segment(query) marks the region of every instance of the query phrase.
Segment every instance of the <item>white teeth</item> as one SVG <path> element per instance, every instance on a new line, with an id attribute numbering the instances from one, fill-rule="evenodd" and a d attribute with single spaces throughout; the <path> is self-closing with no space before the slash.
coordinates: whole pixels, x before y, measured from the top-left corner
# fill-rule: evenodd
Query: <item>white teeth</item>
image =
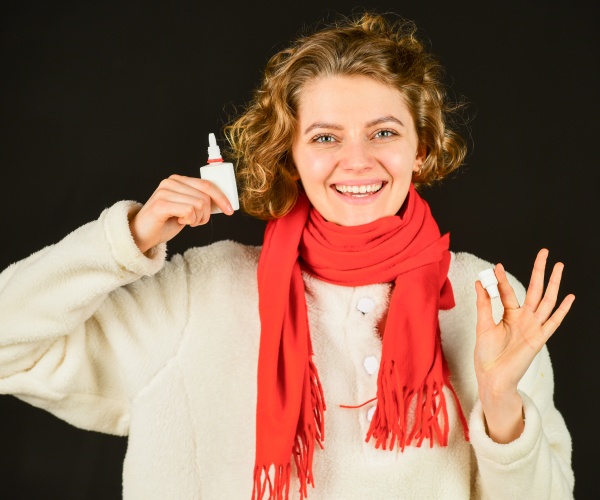
<path id="1" fill-rule="evenodd" d="M 361 194 L 370 193 L 374 193 L 380 190 L 383 184 L 382 182 L 374 184 L 366 185 L 351 185 L 353 186 L 337 184 L 336 183 L 335 187 L 338 192 L 343 193 Z"/>

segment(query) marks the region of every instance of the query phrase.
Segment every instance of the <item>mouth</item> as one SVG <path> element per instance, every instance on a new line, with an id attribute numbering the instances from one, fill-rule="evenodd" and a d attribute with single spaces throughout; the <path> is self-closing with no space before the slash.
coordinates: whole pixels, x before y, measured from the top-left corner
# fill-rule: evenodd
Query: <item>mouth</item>
<path id="1" fill-rule="evenodd" d="M 334 184 L 333 186 L 338 193 L 354 198 L 363 198 L 368 197 L 373 195 L 381 190 L 385 183 L 383 182 L 379 182 L 375 183 L 358 185 Z"/>

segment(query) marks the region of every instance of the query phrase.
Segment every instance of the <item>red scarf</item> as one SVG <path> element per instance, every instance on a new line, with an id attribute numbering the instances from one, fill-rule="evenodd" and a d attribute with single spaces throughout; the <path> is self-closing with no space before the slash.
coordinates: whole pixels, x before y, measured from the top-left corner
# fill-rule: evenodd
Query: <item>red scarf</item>
<path id="1" fill-rule="evenodd" d="M 438 310 L 454 308 L 454 297 L 447 275 L 450 259 L 448 234 L 441 236 L 427 204 L 411 186 L 407 199 L 399 215 L 386 217 L 365 225 L 346 227 L 325 221 L 302 193 L 290 214 L 268 222 L 258 266 L 259 307 L 261 330 L 258 370 L 256 441 L 253 499 L 288 499 L 292 454 L 295 460 L 302 498 L 307 497 L 307 484 L 314 486 L 312 463 L 315 440 L 322 448 L 324 433 L 324 395 L 314 363 L 301 269 L 326 282 L 352 287 L 378 283 L 394 283 L 383 339 L 381 361 L 378 375 L 377 406 L 365 440 L 375 439 L 375 448 L 391 449 L 411 445 L 419 446 L 428 438 L 431 447 L 435 438 L 441 446 L 447 446 L 449 429 L 446 402 L 442 387 L 448 386 L 454 395 L 467 440 L 467 424 L 457 397 L 449 381 L 449 371 L 441 349 Z"/>

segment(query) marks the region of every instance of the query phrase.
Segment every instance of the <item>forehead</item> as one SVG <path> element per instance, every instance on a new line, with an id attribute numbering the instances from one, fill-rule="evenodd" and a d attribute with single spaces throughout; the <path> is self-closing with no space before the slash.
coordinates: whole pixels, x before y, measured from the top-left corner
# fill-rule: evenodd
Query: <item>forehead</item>
<path id="1" fill-rule="evenodd" d="M 298 117 L 301 121 L 313 119 L 327 115 L 340 117 L 361 116 L 395 113 L 408 114 L 408 109 L 403 95 L 398 89 L 367 76 L 324 76 L 312 80 L 304 85 L 299 94 L 298 103 Z"/>

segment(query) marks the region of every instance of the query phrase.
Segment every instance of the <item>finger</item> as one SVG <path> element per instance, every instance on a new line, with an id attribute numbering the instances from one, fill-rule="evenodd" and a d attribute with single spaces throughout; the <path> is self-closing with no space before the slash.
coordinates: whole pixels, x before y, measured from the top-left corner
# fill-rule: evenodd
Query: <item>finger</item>
<path id="1" fill-rule="evenodd" d="M 190 204 L 186 204 L 174 202 L 167 199 L 158 199 L 156 200 L 149 200 L 132 219 L 129 224 L 131 233 L 138 247 L 144 253 L 149 249 L 160 243 L 170 240 L 182 230 L 186 223 L 195 221 L 194 209 Z"/>
<path id="2" fill-rule="evenodd" d="M 555 332 L 562 322 L 566 316 L 570 309 L 576 297 L 572 294 L 568 294 L 563 300 L 552 316 L 546 321 L 542 327 L 542 331 L 546 339 L 547 339 Z"/>
<path id="3" fill-rule="evenodd" d="M 495 326 L 495 323 L 493 319 L 492 312 L 491 299 L 479 280 L 475 281 L 476 295 L 476 302 L 477 316 L 476 333 L 477 335 Z"/>
<path id="4" fill-rule="evenodd" d="M 231 215 L 235 212 L 229 200 L 220 188 L 212 182 L 207 180 L 198 179 L 199 182 L 206 183 L 203 186 L 204 191 L 208 194 L 216 206 L 221 209 L 222 212 L 228 215 Z"/>
<path id="5" fill-rule="evenodd" d="M 207 194 L 211 198 L 215 205 L 219 207 L 222 211 L 228 215 L 233 215 L 234 210 L 229 200 L 220 188 L 211 181 L 204 179 L 176 175 L 172 175 L 170 178 L 183 184 Z"/>
<path id="6" fill-rule="evenodd" d="M 196 219 L 192 226 L 195 227 L 206 224 L 209 220 L 211 216 L 211 210 L 212 206 L 211 199 L 207 194 L 202 193 L 202 197 L 204 201 L 201 206 L 201 210 L 197 210 L 195 213 L 196 215 Z"/>
<path id="7" fill-rule="evenodd" d="M 503 265 L 499 263 L 494 267 L 494 272 L 498 281 L 498 287 L 500 298 L 505 309 L 518 309 L 520 305 L 515 294 L 513 289 L 508 280 L 508 278 L 505 272 Z"/>
<path id="8" fill-rule="evenodd" d="M 160 194 L 164 194 L 168 197 L 170 193 L 179 193 L 194 197 L 198 197 L 202 194 L 209 196 L 207 190 L 211 188 L 207 181 L 178 175 L 174 174 L 160 182 L 159 187 L 155 193 L 158 197 Z"/>
<path id="9" fill-rule="evenodd" d="M 186 204 L 184 209 L 184 215 L 178 217 L 177 221 L 180 225 L 184 225 L 195 226 L 200 225 L 203 217 L 204 209 L 197 209 L 192 205 Z"/>
<path id="10" fill-rule="evenodd" d="M 195 227 L 206 224 L 209 220 L 211 215 L 211 199 L 205 194 L 204 193 L 193 199 L 188 203 L 188 210 L 185 215 L 177 220 L 181 224 L 186 224 Z"/>
<path id="11" fill-rule="evenodd" d="M 194 190 L 194 195 L 190 195 L 162 188 L 155 193 L 156 195 L 151 201 L 151 206 L 156 214 L 157 218 L 165 222 L 173 217 L 177 217 L 180 224 L 185 225 L 197 225 L 201 220 L 206 210 L 210 213 L 210 209 L 211 201 L 209 196 L 203 193 Z"/>
<path id="12" fill-rule="evenodd" d="M 560 263 L 555 264 L 542 300 L 537 308 L 536 315 L 543 324 L 550 316 L 556 304 L 564 265 Z"/>
<path id="13" fill-rule="evenodd" d="M 198 192 L 194 196 L 180 195 L 174 197 L 174 201 L 188 206 L 189 210 L 186 215 L 177 220 L 179 223 L 189 225 L 193 227 L 206 224 L 210 218 L 211 212 L 211 199 L 207 194 Z"/>
<path id="14" fill-rule="evenodd" d="M 171 219 L 176 219 L 179 224 L 184 225 L 193 225 L 200 218 L 199 214 L 203 213 L 203 204 L 201 200 L 195 198 L 187 199 L 163 199 L 154 200 L 151 206 L 157 220 L 162 221 L 162 225 Z M 210 202 L 208 198 L 205 204 Z"/>
<path id="15" fill-rule="evenodd" d="M 194 207 L 194 213 L 188 211 L 178 219 L 178 223 L 184 225 L 198 226 L 207 223 L 210 217 L 212 200 L 209 194 L 214 190 L 214 185 L 207 181 L 173 174 L 167 179 L 163 180 L 153 195 L 153 200 L 156 204 L 160 200 L 165 200 L 184 204 L 188 204 Z M 166 220 L 172 214 L 165 213 L 162 217 Z"/>
<path id="16" fill-rule="evenodd" d="M 536 310 L 541 301 L 544 289 L 544 277 L 548 253 L 548 249 L 541 249 L 538 253 L 535 260 L 531 276 L 524 303 L 523 305 L 529 308 L 533 311 L 537 311 Z"/>

